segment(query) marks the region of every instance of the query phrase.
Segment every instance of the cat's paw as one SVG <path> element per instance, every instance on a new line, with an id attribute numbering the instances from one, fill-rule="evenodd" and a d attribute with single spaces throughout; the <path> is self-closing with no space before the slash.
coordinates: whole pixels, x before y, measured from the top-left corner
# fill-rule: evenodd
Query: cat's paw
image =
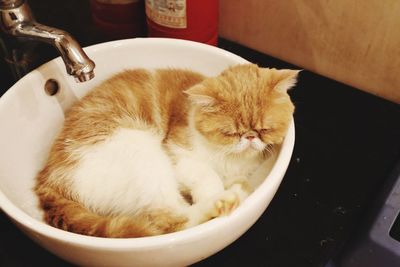
<path id="1" fill-rule="evenodd" d="M 214 203 L 213 209 L 211 211 L 211 215 L 212 217 L 216 217 L 228 215 L 239 206 L 240 202 L 240 197 L 236 192 L 230 191 L 225 191 Z"/>

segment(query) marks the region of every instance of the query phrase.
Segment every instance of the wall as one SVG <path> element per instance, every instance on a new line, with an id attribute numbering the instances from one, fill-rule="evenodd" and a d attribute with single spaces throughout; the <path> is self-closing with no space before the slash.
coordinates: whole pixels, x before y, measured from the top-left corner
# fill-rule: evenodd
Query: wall
<path id="1" fill-rule="evenodd" d="M 400 0 L 394 0 L 259 0 L 220 0 L 220 35 L 225 38 L 237 42 L 254 49 L 295 64 L 301 67 L 345 83 L 390 100 L 400 103 Z"/>

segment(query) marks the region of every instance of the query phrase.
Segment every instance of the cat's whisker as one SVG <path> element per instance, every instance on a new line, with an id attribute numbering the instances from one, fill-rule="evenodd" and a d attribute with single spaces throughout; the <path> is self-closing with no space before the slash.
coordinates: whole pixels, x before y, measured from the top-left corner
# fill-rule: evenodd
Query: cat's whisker
<path id="1" fill-rule="evenodd" d="M 276 152 L 275 147 L 273 144 L 267 144 L 264 150 L 263 149 L 263 154 L 265 157 L 269 157 L 270 156 Z"/>

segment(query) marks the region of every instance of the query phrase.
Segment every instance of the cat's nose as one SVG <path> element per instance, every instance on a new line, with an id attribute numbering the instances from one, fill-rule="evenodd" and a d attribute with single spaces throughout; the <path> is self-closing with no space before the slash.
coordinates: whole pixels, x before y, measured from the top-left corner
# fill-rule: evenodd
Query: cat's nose
<path id="1" fill-rule="evenodd" d="M 251 141 L 257 137 L 258 135 L 257 133 L 253 131 L 250 131 L 246 133 L 245 132 L 244 137 L 250 141 Z"/>
<path id="2" fill-rule="evenodd" d="M 245 139 L 249 139 L 247 140 L 251 141 L 257 137 L 253 135 L 249 135 L 245 137 L 247 138 Z"/>

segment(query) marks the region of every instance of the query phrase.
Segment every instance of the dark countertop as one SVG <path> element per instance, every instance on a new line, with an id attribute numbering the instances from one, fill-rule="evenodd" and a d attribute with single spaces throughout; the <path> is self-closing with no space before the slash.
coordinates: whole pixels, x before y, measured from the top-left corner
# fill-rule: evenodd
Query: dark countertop
<path id="1" fill-rule="evenodd" d="M 284 179 L 276 195 L 267 210 L 252 228 L 238 240 L 220 252 L 194 266 L 324 266 L 326 262 L 337 254 L 349 238 L 353 236 L 362 223 L 375 198 L 400 156 L 400 109 L 398 105 L 365 93 L 345 85 L 306 71 L 301 72 L 297 87 L 290 92 L 295 105 L 296 142 L 292 159 Z M 45 4 L 51 1 L 30 0 L 30 3 L 38 21 L 64 29 L 69 32 L 84 46 L 108 40 L 97 33 L 91 24 L 87 1 L 60 1 L 55 5 Z M 0 266 L 8 267 L 37 266 L 72 266 L 50 254 L 26 237 L 0 211 Z M 281 68 L 297 68 L 289 64 L 222 39 L 219 46 L 262 66 Z M 0 96 L 13 82 L 4 63 L 0 59 Z M 46 55 L 46 60 L 57 55 L 51 48 Z M 79 11 L 73 10 L 76 6 L 80 6 Z"/>

